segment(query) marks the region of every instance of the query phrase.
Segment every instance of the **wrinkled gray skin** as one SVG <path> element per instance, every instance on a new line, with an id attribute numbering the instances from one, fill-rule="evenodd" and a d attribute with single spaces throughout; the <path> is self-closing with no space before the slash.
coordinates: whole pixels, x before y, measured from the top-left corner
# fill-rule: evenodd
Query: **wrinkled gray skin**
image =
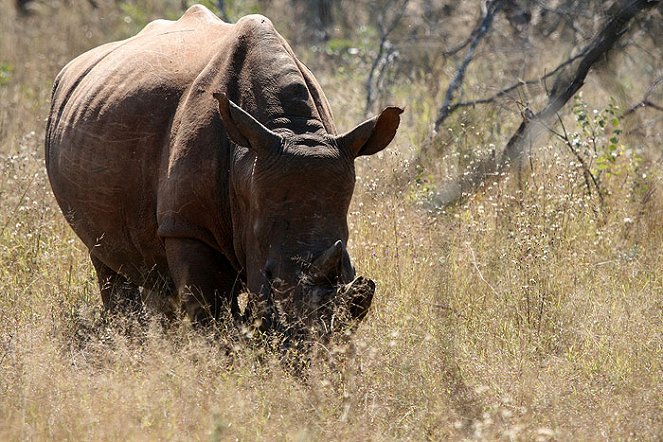
<path id="1" fill-rule="evenodd" d="M 194 6 L 179 21 L 156 20 L 134 37 L 95 48 L 71 61 L 56 78 L 46 136 L 46 163 L 52 188 L 65 217 L 88 248 L 98 276 L 103 302 L 108 309 L 147 302 L 172 315 L 182 308 L 195 323 L 219 316 L 222 306 L 229 305 L 238 317 L 237 295 L 247 289 L 265 328 L 288 327 L 297 321 L 305 328 L 318 321 L 326 331 L 333 313 L 329 306 L 343 307 L 354 319 L 365 316 L 375 288 L 371 281 L 357 279 L 345 246 L 348 239 L 347 213 L 355 182 L 354 158 L 383 150 L 395 135 L 402 109 L 389 108 L 343 135 L 337 135 L 329 106 L 316 80 L 266 18 L 258 15 L 248 16 L 233 25 L 224 23 L 202 6 Z"/>

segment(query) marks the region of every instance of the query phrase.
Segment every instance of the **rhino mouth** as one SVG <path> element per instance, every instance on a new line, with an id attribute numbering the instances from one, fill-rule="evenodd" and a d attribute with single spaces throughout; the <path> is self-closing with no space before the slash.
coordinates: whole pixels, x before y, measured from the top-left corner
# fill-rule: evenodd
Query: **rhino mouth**
<path id="1" fill-rule="evenodd" d="M 242 322 L 247 323 L 254 329 L 281 335 L 289 340 L 312 340 L 321 339 L 326 340 L 335 334 L 353 330 L 368 313 L 376 288 L 375 281 L 359 275 L 349 283 L 329 282 L 322 283 L 304 279 L 294 288 L 286 288 L 278 280 L 272 281 L 258 296 L 248 296 L 242 314 Z"/>
<path id="2" fill-rule="evenodd" d="M 308 296 L 308 302 L 304 300 L 304 304 L 308 304 L 309 310 L 307 314 L 311 319 L 319 320 L 323 327 L 328 326 L 327 333 L 338 331 L 337 325 L 341 327 L 361 321 L 368 313 L 375 291 L 375 281 L 359 276 L 347 284 L 340 283 L 324 285 L 304 284 L 304 291 Z"/>
<path id="3" fill-rule="evenodd" d="M 240 313 L 243 325 L 273 336 L 277 335 L 290 342 L 315 341 L 327 341 L 335 335 L 353 331 L 359 323 L 368 313 L 376 288 L 375 282 L 368 278 L 356 275 L 343 241 L 339 240 L 324 251 L 315 259 L 299 264 L 296 269 L 297 275 L 294 282 L 287 282 L 273 276 L 271 267 L 266 267 L 263 273 L 264 281 L 258 292 L 249 292 L 245 308 Z"/>
<path id="4" fill-rule="evenodd" d="M 339 292 L 340 296 L 348 300 L 349 312 L 351 317 L 359 322 L 367 315 L 375 293 L 376 285 L 374 281 L 363 276 L 359 276 L 350 283 L 340 287 Z"/>

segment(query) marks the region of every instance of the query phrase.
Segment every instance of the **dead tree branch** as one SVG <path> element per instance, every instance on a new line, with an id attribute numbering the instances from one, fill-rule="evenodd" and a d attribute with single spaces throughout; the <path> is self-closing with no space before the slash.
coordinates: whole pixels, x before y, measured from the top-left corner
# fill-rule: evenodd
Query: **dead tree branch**
<path id="1" fill-rule="evenodd" d="M 466 47 L 474 38 L 479 27 L 477 27 L 468 35 L 466 39 L 457 45 L 453 47 L 442 52 L 442 56 L 448 57 L 452 56 L 459 52 Z"/>
<path id="2" fill-rule="evenodd" d="M 583 51 L 559 64 L 556 68 L 537 79 L 529 80 L 522 80 L 503 89 L 491 96 L 472 100 L 457 102 L 449 105 L 449 109 L 445 118 L 448 118 L 452 113 L 461 108 L 468 107 L 472 107 L 478 105 L 492 103 L 505 96 L 511 92 L 523 86 L 538 84 L 555 75 L 561 70 L 581 57 L 586 53 L 587 47 Z"/>
<path id="3" fill-rule="evenodd" d="M 473 36 L 464 59 L 459 67 L 446 92 L 444 101 L 438 112 L 438 116 L 435 122 L 434 131 L 437 132 L 449 113 L 451 103 L 458 88 L 462 85 L 467 68 L 473 59 L 476 48 L 481 40 L 489 30 L 495 15 L 503 6 L 503 0 L 492 0 L 487 4 L 486 11 L 483 18 L 476 29 L 472 31 Z"/>
<path id="4" fill-rule="evenodd" d="M 631 114 L 635 112 L 636 110 L 648 107 L 658 110 L 663 112 L 663 106 L 660 105 L 651 101 L 650 97 L 659 85 L 663 84 L 663 75 L 660 75 L 648 88 L 644 95 L 642 100 L 632 106 L 624 112 L 622 116 L 626 116 Z"/>
<path id="5" fill-rule="evenodd" d="M 375 95 L 373 87 L 375 82 L 375 76 L 378 70 L 378 66 L 388 57 L 390 48 L 389 40 L 388 39 L 390 35 L 396 28 L 405 14 L 409 0 L 402 0 L 399 2 L 395 2 L 395 7 L 391 1 L 383 8 L 383 12 L 378 16 L 378 26 L 380 34 L 380 39 L 377 54 L 371 66 L 365 85 L 366 92 L 365 115 L 368 115 L 372 106 L 375 101 Z M 394 10 L 398 11 L 387 24 L 387 11 Z"/>
<path id="6" fill-rule="evenodd" d="M 474 40 L 478 33 L 483 30 L 482 24 L 486 19 L 485 14 L 479 21 L 477 25 L 464 40 L 455 46 L 442 52 L 442 56 L 449 57 L 455 55 L 466 47 Z M 486 13 L 488 12 L 486 9 Z"/>
<path id="7" fill-rule="evenodd" d="M 520 161 L 527 145 L 533 143 L 547 128 L 551 121 L 571 97 L 573 97 L 582 86 L 592 66 L 598 61 L 604 58 L 610 50 L 626 31 L 630 22 L 635 15 L 658 4 L 661 0 L 620 0 L 610 9 L 615 12 L 610 16 L 602 29 L 583 52 L 585 55 L 580 59 L 573 76 L 559 84 L 551 95 L 547 104 L 540 112 L 533 114 L 529 109 L 525 109 L 523 121 L 506 145 L 501 155 L 497 159 L 487 158 L 480 162 L 477 167 L 458 178 L 438 194 L 435 202 L 438 207 L 445 207 L 455 203 L 471 192 L 491 177 L 498 177 L 504 174 L 509 165 Z"/>

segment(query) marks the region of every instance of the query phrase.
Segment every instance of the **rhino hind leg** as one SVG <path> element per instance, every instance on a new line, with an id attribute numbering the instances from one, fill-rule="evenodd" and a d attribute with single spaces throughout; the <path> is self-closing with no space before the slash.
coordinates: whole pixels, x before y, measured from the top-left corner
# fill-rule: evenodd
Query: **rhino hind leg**
<path id="1" fill-rule="evenodd" d="M 139 287 L 131 282 L 125 277 L 112 269 L 105 264 L 98 258 L 91 254 L 90 257 L 97 274 L 98 282 L 104 307 L 108 312 L 139 313 L 142 311 L 142 302 Z"/>

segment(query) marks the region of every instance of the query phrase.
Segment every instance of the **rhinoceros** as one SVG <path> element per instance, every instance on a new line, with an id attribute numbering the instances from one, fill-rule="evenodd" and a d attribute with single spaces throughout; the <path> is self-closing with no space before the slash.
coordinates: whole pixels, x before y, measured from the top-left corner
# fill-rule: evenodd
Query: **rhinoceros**
<path id="1" fill-rule="evenodd" d="M 329 105 L 317 81 L 265 16 L 249 15 L 232 24 L 225 23 L 204 7 L 194 5 L 177 21 L 155 20 L 132 38 L 99 46 L 73 59 L 56 77 L 46 135 L 46 165 L 52 190 L 68 222 L 87 248 L 97 275 L 104 307 L 112 311 L 131 303 L 151 303 L 166 312 L 182 313 L 195 323 L 205 323 L 227 311 L 240 318 L 244 312 L 237 299 L 247 292 L 265 329 L 301 320 L 308 328 L 313 321 L 327 328 L 336 308 L 344 307 L 353 319 L 365 316 L 376 286 L 370 279 L 357 277 L 346 248 L 349 233 L 347 215 L 355 183 L 354 158 L 379 152 L 391 142 L 399 125 L 402 109 L 393 106 L 343 134 L 338 135 Z"/>

